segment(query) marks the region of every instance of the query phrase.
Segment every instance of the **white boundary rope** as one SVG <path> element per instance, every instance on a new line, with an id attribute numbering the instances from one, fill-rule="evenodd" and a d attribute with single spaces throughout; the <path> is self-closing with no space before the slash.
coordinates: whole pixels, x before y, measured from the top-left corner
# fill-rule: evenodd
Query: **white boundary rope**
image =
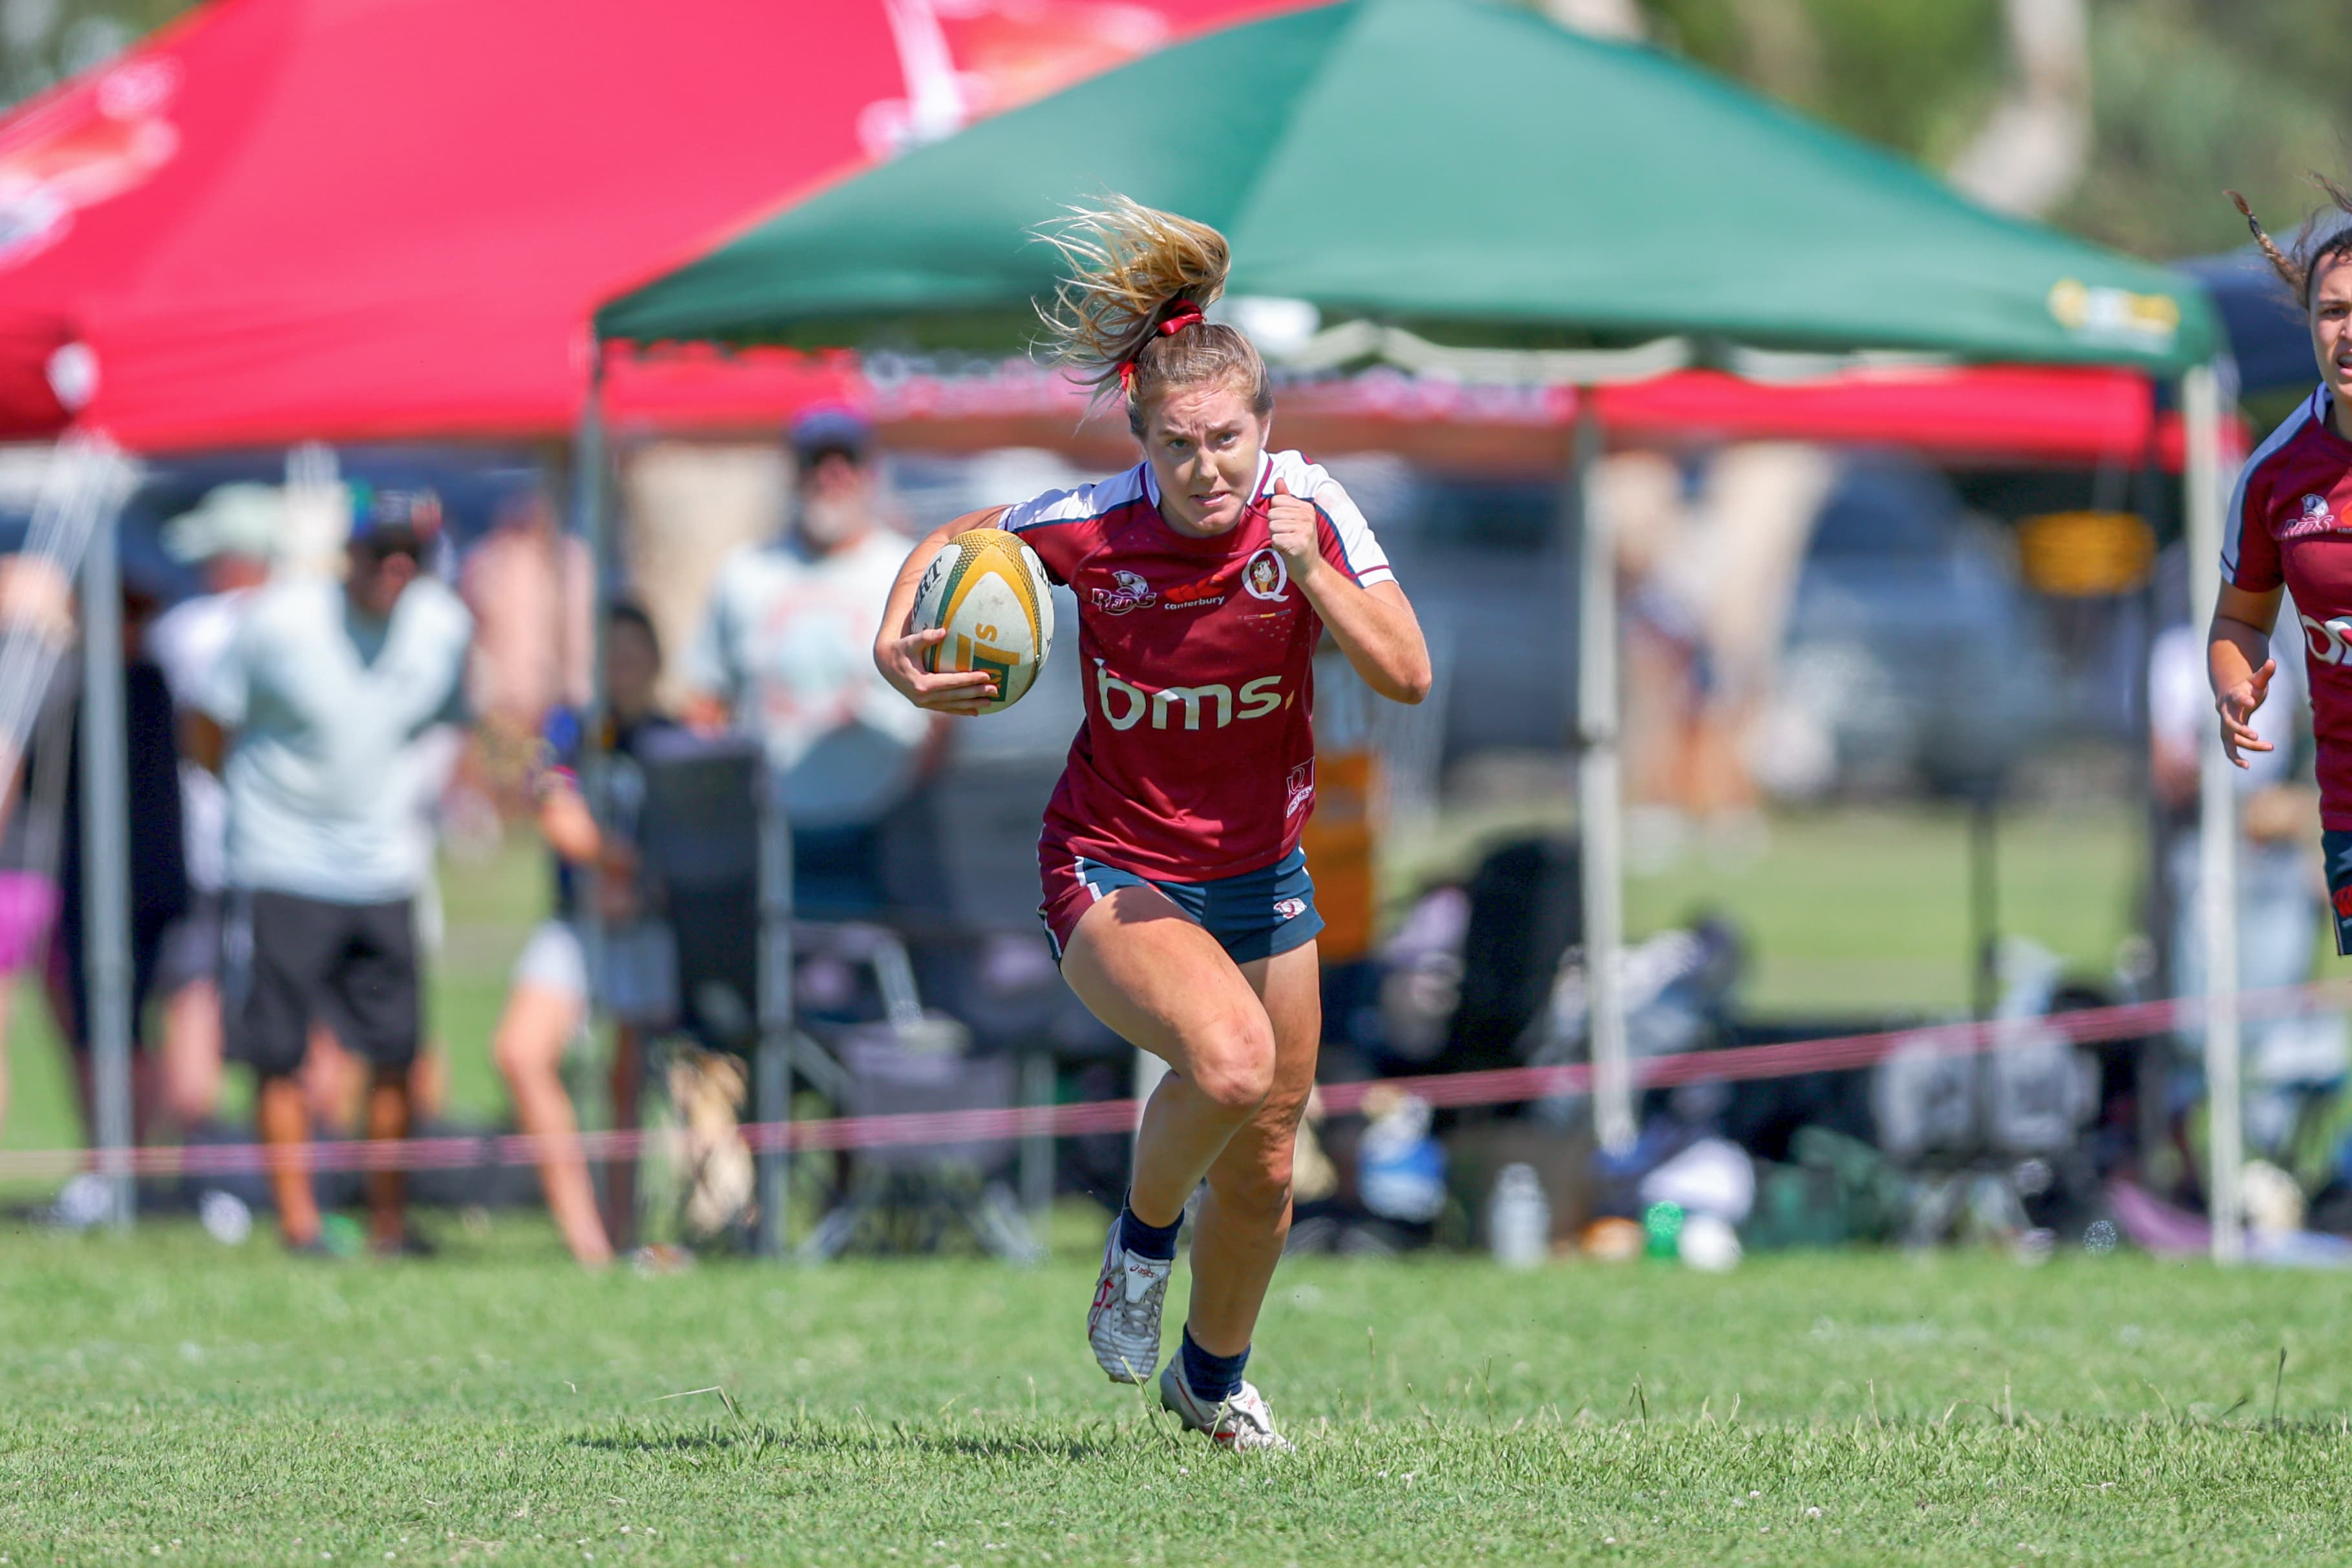
<path id="1" fill-rule="evenodd" d="M 2090 1045 L 2197 1029 L 2202 1019 L 2204 998 L 2188 997 L 2028 1017 L 1964 1022 L 1656 1057 L 1632 1063 L 1636 1088 L 1767 1079 L 1873 1067 L 1897 1053 L 1974 1056 L 2027 1041 Z M 574 1147 L 590 1161 L 608 1162 L 683 1148 L 683 1129 L 605 1131 L 552 1137 L 516 1134 L 299 1144 L 275 1151 L 262 1144 L 142 1147 L 131 1152 L 131 1169 L 140 1176 L 164 1177 L 255 1173 L 283 1163 L 312 1170 L 418 1170 L 528 1165 Z M 845 1150 L 1130 1132 L 1140 1116 L 1139 1100 L 1120 1100 L 744 1124 L 740 1131 L 754 1152 Z M 1396 1090 L 1445 1108 L 1515 1103 L 1590 1091 L 1591 1066 L 1571 1064 L 1321 1085 L 1318 1091 L 1326 1112 L 1349 1115 L 1378 1089 Z M 2274 1018 L 2352 1005 L 2352 981 L 2333 981 L 2240 994 L 2241 1016 L 2249 1019 Z M 0 1177 L 59 1179 L 93 1167 L 89 1150 L 0 1151 Z"/>

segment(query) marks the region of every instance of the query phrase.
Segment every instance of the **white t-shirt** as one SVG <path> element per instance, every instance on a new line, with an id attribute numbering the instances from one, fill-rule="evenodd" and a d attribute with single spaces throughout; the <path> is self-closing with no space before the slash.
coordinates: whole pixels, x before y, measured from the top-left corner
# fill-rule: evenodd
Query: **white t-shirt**
<path id="1" fill-rule="evenodd" d="M 191 597 L 156 618 L 146 634 L 147 650 L 162 670 L 175 704 L 183 710 L 199 708 L 215 668 L 232 642 L 237 626 L 257 590 L 241 589 Z M 203 767 L 184 761 L 180 768 L 185 861 L 191 884 L 203 892 L 217 891 L 224 886 L 227 799 L 223 782 Z"/>
<path id="2" fill-rule="evenodd" d="M 738 550 L 721 563 L 683 670 L 688 685 L 727 701 L 736 729 L 762 742 L 772 766 L 781 772 L 790 819 L 803 826 L 867 824 L 882 816 L 906 792 L 930 719 L 887 684 L 870 656 L 883 611 L 910 545 L 896 533 L 876 529 L 857 542 L 820 557 L 790 539 Z"/>
<path id="3" fill-rule="evenodd" d="M 200 708 L 233 734 L 225 776 L 229 805 L 226 870 L 228 886 L 349 904 L 389 902 L 415 895 L 429 869 L 430 843 L 415 823 L 421 776 L 431 762 L 418 740 L 431 726 L 457 719 L 472 620 L 459 599 L 434 578 L 419 578 L 403 593 L 389 621 L 376 626 L 354 615 L 340 583 L 308 577 L 257 591 L 203 689 Z"/>
<path id="4" fill-rule="evenodd" d="M 2149 720 L 2151 730 L 2168 744 L 2190 754 L 2218 742 L 2217 720 L 2209 682 L 2206 628 L 2182 625 L 2165 628 L 2152 641 L 2149 658 Z M 2313 728 L 2297 635 L 2274 634 L 2272 646 L 2278 667 L 2267 700 L 2253 720 L 2254 729 L 2275 748 L 2269 752 L 2241 752 L 2248 767 L 2231 770 L 2242 795 L 2288 782 Z M 2294 623 L 2291 611 L 2281 618 L 2282 628 Z"/>

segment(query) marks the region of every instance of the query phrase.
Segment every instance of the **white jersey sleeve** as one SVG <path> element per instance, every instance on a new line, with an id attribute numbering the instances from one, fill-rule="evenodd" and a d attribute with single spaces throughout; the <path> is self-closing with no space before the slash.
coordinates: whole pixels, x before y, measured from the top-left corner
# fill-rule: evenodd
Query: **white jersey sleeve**
<path id="1" fill-rule="evenodd" d="M 1295 450 L 1273 454 L 1265 484 L 1269 494 L 1277 480 L 1293 495 L 1309 500 L 1320 514 L 1322 553 L 1361 588 L 1396 581 L 1396 576 L 1370 524 L 1341 485 L 1320 465 L 1310 463 Z"/>

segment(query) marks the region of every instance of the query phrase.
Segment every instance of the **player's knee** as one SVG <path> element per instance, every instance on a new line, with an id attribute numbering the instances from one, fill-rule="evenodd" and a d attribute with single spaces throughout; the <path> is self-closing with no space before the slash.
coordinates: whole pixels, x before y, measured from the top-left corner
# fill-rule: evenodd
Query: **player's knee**
<path id="1" fill-rule="evenodd" d="M 1197 1089 L 1221 1109 L 1241 1118 L 1256 1113 L 1273 1089 L 1275 1053 L 1271 1030 L 1263 1018 L 1244 1017 L 1232 1020 L 1214 1034 L 1213 1044 L 1193 1053 L 1192 1078 Z"/>
<path id="2" fill-rule="evenodd" d="M 544 1042 L 531 1031 L 509 1025 L 497 1032 L 492 1044 L 493 1061 L 501 1077 L 510 1084 L 521 1079 L 541 1076 L 553 1071 L 558 1052 L 551 1055 Z"/>
<path id="3" fill-rule="evenodd" d="M 1255 1228 L 1276 1228 L 1287 1224 L 1291 1212 L 1292 1188 L 1287 1151 L 1280 1158 L 1255 1163 L 1238 1170 L 1221 1173 L 1213 1182 L 1218 1204 L 1227 1214 Z"/>

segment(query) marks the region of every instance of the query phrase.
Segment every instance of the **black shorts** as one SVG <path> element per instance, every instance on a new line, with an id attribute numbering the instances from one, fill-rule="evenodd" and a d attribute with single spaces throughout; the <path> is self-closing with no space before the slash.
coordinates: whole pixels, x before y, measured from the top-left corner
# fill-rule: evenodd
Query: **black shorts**
<path id="1" fill-rule="evenodd" d="M 157 994 L 167 997 L 198 980 L 219 980 L 226 894 L 214 890 L 194 892 L 188 911 L 177 919 L 163 934 L 154 983 Z"/>
<path id="2" fill-rule="evenodd" d="M 378 1067 L 404 1068 L 415 1059 L 421 1035 L 420 984 L 412 901 L 344 905 L 269 891 L 232 892 L 224 942 L 224 1017 L 228 1058 L 250 1065 L 264 1078 L 290 1075 L 301 1065 L 312 1021 L 327 1021 L 345 1047 Z"/>

